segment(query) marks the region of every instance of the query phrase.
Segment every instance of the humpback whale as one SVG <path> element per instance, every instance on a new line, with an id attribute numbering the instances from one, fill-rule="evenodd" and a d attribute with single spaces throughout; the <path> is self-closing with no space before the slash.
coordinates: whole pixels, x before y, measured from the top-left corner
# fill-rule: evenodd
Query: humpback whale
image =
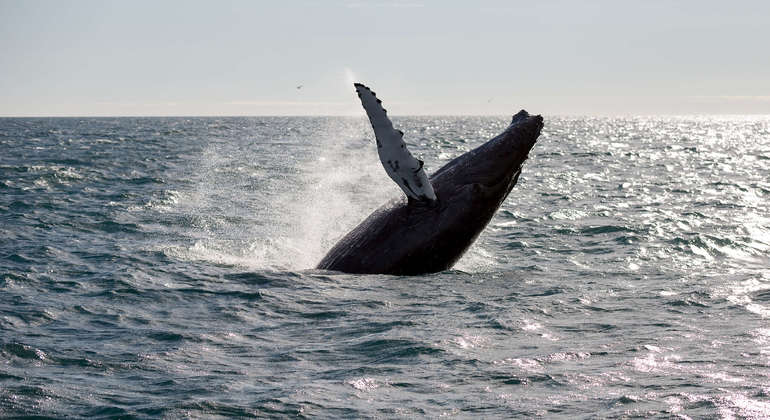
<path id="1" fill-rule="evenodd" d="M 494 215 L 517 182 L 524 162 L 543 128 L 543 118 L 539 115 L 533 116 L 523 110 L 514 115 L 510 124 L 502 133 L 480 146 L 450 161 L 428 178 L 424 171 L 422 162 L 412 156 L 403 140 L 403 132 L 394 128 L 375 93 L 363 84 L 355 83 L 355 88 L 373 128 L 380 159 L 387 173 L 406 194 L 384 204 L 336 243 L 318 265 L 318 269 L 364 274 L 416 275 L 441 271 L 451 268 L 475 240 Z"/>

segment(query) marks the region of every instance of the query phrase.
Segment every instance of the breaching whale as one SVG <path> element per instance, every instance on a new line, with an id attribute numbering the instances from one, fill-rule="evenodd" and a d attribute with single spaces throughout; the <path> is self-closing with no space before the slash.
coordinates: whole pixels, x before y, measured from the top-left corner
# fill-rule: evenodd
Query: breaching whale
<path id="1" fill-rule="evenodd" d="M 351 273 L 372 274 L 414 275 L 437 272 L 451 268 L 480 234 L 517 182 L 523 164 L 543 128 L 543 119 L 540 115 L 532 116 L 523 110 L 513 116 L 511 123 L 502 133 L 480 146 L 452 160 L 428 178 L 423 169 L 422 161 L 414 158 L 405 145 L 402 132 L 395 129 L 375 93 L 362 84 L 356 83 L 355 88 L 374 130 L 379 156 L 388 174 L 407 195 L 388 202 L 376 210 L 356 227 L 338 241 L 320 262 L 316 268 Z"/>

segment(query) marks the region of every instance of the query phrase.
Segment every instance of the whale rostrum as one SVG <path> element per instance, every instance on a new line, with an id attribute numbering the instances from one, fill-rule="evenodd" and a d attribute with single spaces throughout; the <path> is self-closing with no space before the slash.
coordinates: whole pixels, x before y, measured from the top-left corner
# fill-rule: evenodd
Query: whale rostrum
<path id="1" fill-rule="evenodd" d="M 517 182 L 524 162 L 543 128 L 543 119 L 540 115 L 533 116 L 522 110 L 513 117 L 511 123 L 502 133 L 478 147 L 450 161 L 428 178 L 424 171 L 422 162 L 412 156 L 403 140 L 403 133 L 395 129 L 375 93 L 362 84 L 356 83 L 355 87 L 374 130 L 381 162 L 389 175 L 407 195 L 389 201 L 376 210 L 351 231 L 340 239 L 320 262 L 316 268 L 350 273 L 375 274 L 413 275 L 442 271 L 451 268 L 470 246 L 489 222 Z"/>

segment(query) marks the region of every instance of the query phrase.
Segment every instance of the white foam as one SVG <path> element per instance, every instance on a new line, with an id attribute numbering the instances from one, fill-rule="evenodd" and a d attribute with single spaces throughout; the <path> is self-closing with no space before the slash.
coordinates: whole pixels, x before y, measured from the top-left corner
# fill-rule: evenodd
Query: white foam
<path id="1" fill-rule="evenodd" d="M 317 151 L 304 157 L 278 156 L 267 158 L 259 154 L 257 146 L 247 144 L 212 144 L 205 149 L 200 158 L 186 169 L 192 174 L 192 186 L 182 191 L 171 190 L 149 201 L 145 210 L 178 215 L 183 219 L 190 219 L 190 226 L 172 228 L 189 239 L 182 244 L 174 243 L 160 246 L 164 253 L 174 258 L 240 266 L 252 269 L 282 269 L 297 270 L 313 268 L 333 244 L 377 207 L 400 193 L 384 172 L 378 160 L 374 143 L 364 116 L 359 119 L 338 119 L 320 120 L 321 126 L 313 126 L 310 148 Z M 260 167 L 267 164 L 274 165 L 289 173 L 284 177 L 263 182 L 258 176 L 265 173 L 278 174 L 280 169 Z M 253 189 L 243 188 L 250 184 L 259 184 Z"/>

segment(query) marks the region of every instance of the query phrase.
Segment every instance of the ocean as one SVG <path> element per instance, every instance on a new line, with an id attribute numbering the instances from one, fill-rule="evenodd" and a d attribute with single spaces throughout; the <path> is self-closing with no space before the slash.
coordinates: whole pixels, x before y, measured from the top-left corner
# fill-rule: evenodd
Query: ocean
<path id="1" fill-rule="evenodd" d="M 0 418 L 76 418 L 610 418 L 770 418 L 770 116 L 593 118 L 545 116 L 545 127 L 515 188 L 484 232 L 453 270 L 424 276 L 350 275 L 313 269 L 333 243 L 385 201 L 402 194 L 380 165 L 366 117 L 98 118 L 0 118 Z M 428 174 L 502 131 L 511 117 L 394 117 L 415 155 L 422 157 Z"/>

